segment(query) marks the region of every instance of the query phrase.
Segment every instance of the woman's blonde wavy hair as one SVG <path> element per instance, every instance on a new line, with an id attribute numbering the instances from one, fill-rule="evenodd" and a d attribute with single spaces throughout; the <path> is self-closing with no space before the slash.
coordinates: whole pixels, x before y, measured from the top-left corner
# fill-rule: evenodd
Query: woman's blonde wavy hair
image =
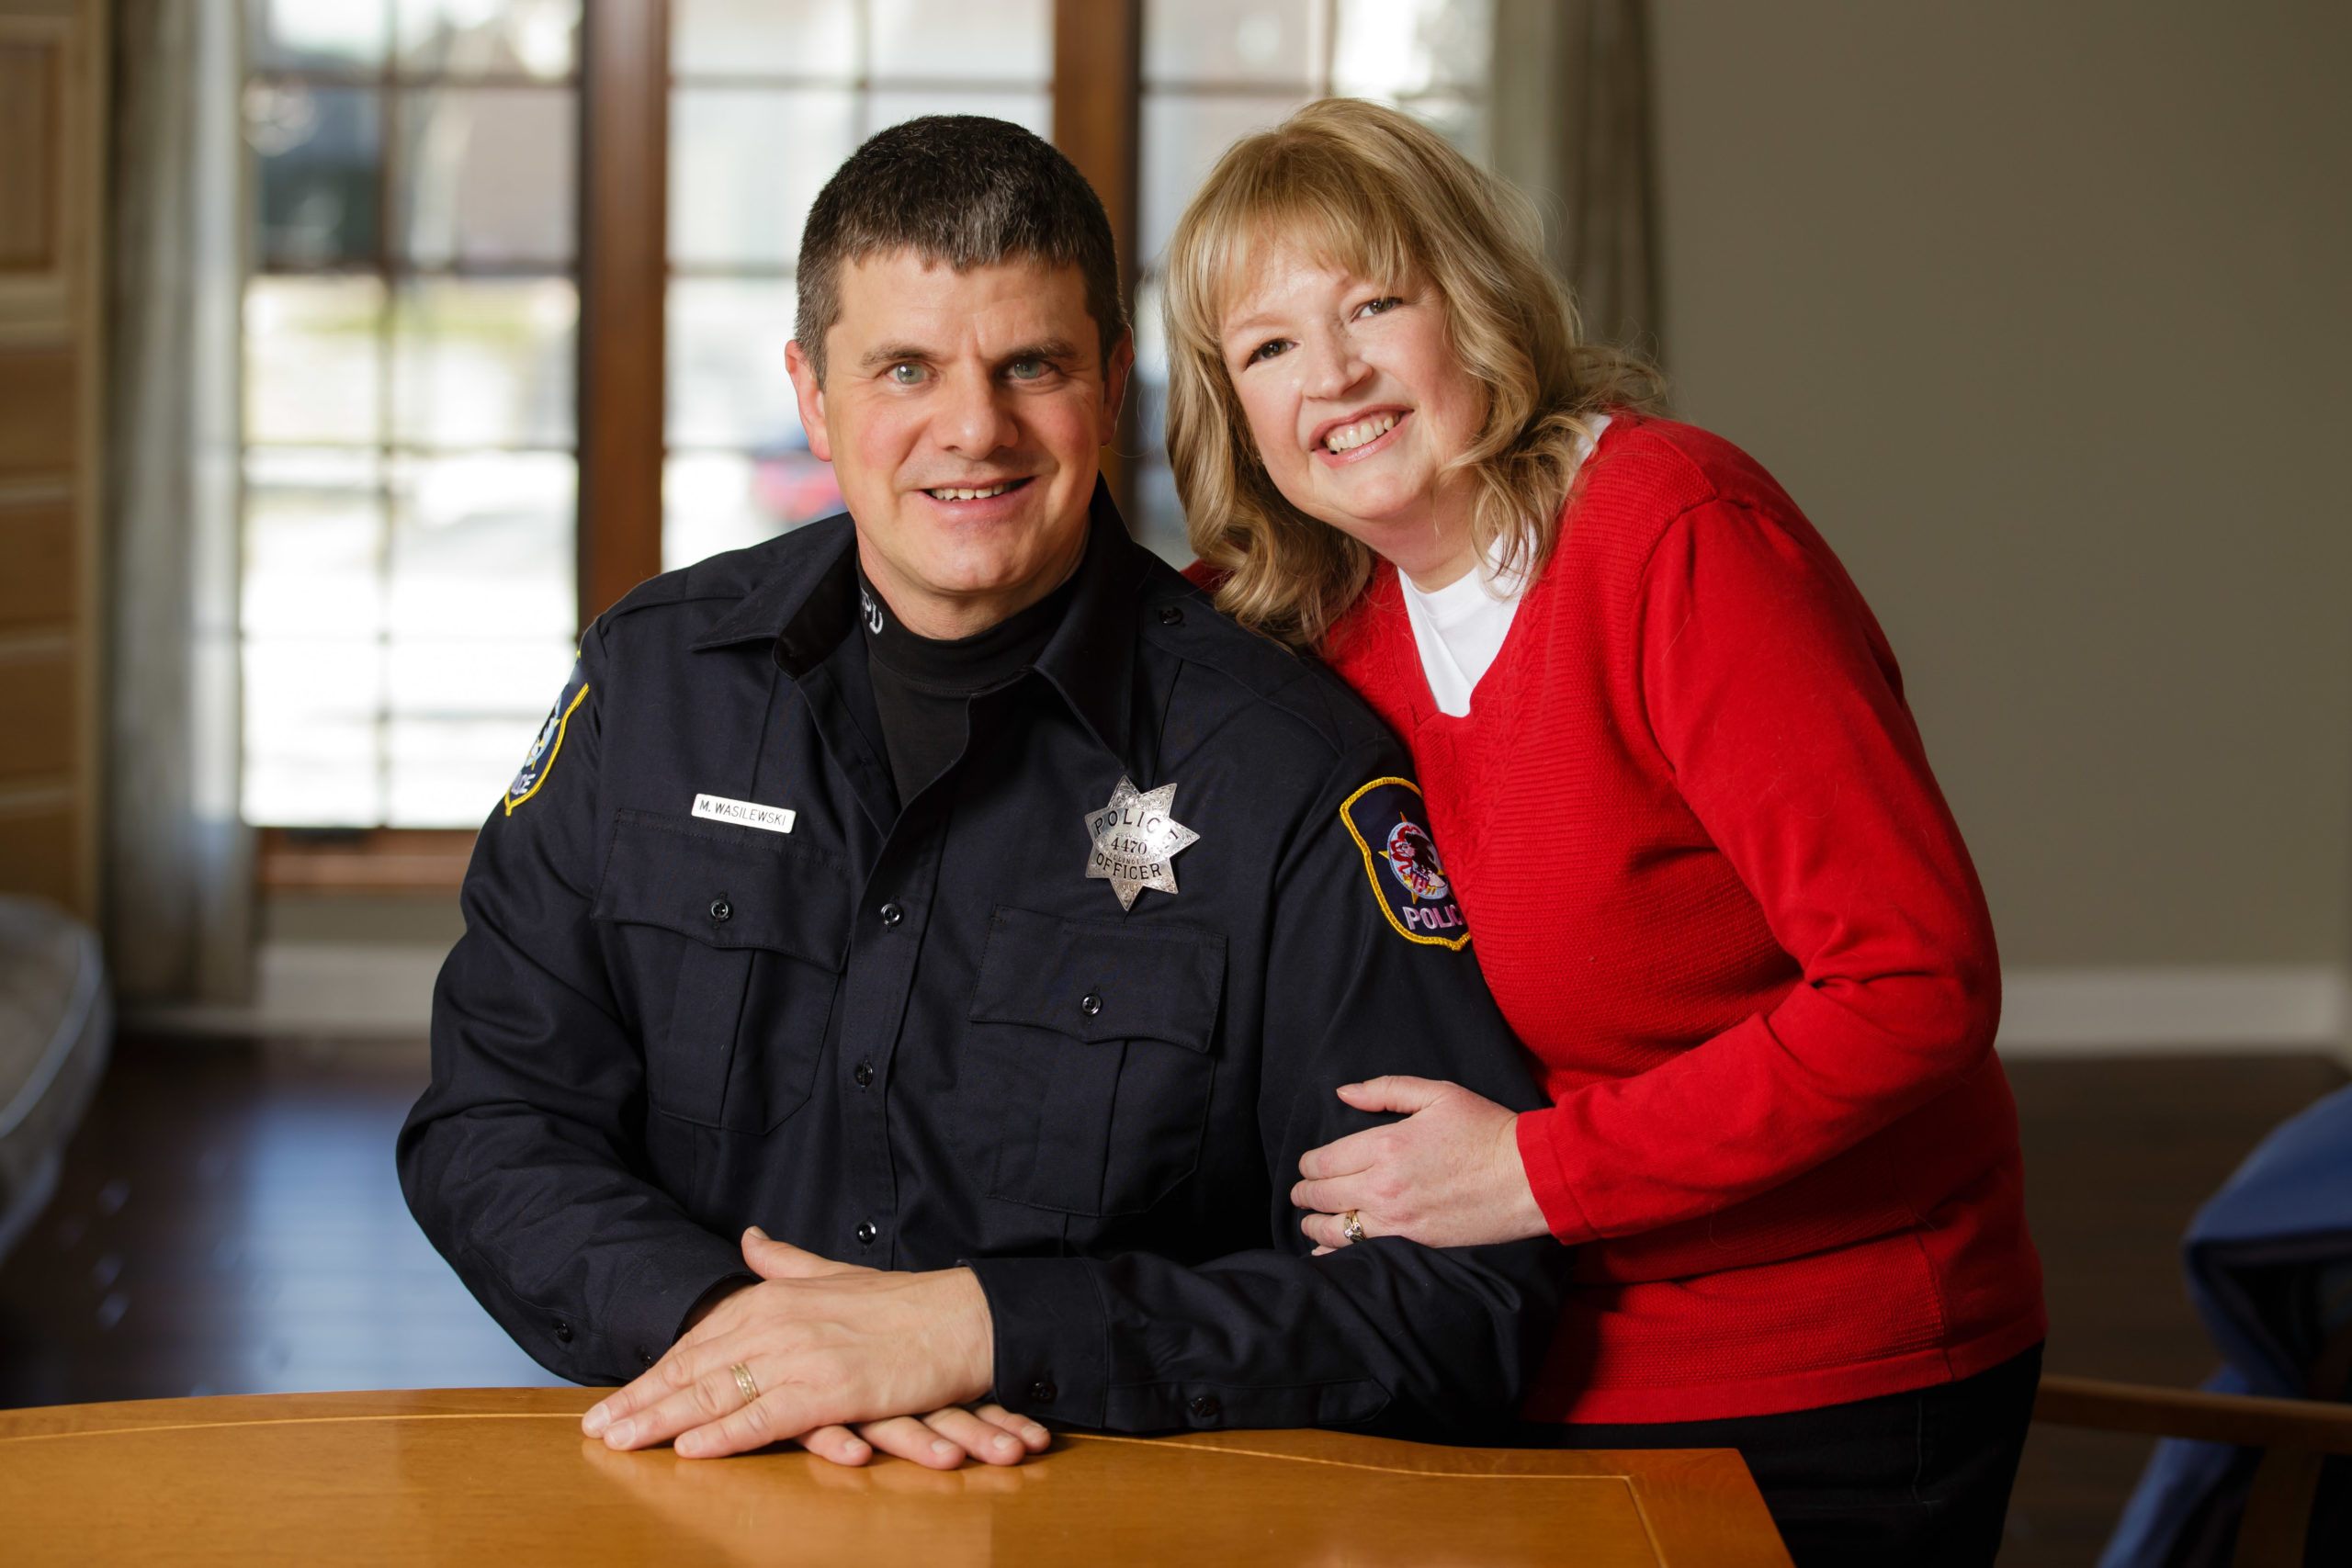
<path id="1" fill-rule="evenodd" d="M 1361 100 L 1331 98 L 1306 106 L 1282 125 L 1241 140 L 1225 153 L 1183 213 L 1167 250 L 1165 307 L 1170 369 L 1166 440 L 1193 549 L 1203 561 L 1227 573 L 1216 603 L 1244 624 L 1296 647 L 1316 645 L 1364 589 L 1374 559 L 1367 546 L 1293 507 L 1272 482 L 1225 365 L 1220 327 L 1232 293 L 1250 278 L 1255 246 L 1286 242 L 1370 280 L 1428 280 L 1443 299 L 1452 346 L 1488 397 L 1485 424 L 1453 465 L 1474 476 L 1473 542 L 1513 570 L 1533 571 L 1548 558 L 1590 418 L 1614 406 L 1653 407 L 1661 387 L 1655 367 L 1613 347 L 1581 341 L 1574 302 L 1544 263 L 1533 206 L 1408 115 Z"/>

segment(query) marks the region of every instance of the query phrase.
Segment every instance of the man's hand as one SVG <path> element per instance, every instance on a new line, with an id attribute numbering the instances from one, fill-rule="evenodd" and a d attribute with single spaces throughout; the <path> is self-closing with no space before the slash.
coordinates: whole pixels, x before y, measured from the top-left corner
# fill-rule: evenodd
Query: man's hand
<path id="1" fill-rule="evenodd" d="M 1360 1111 L 1409 1112 L 1403 1121 L 1350 1134 L 1303 1155 L 1293 1205 L 1311 1211 L 1301 1225 L 1323 1252 L 1349 1244 L 1340 1216 L 1354 1210 L 1365 1235 L 1398 1235 L 1434 1247 L 1484 1245 L 1546 1235 L 1549 1227 L 1532 1192 L 1516 1142 L 1516 1113 L 1456 1084 L 1395 1075 L 1340 1088 L 1339 1097 Z"/>
<path id="2" fill-rule="evenodd" d="M 618 1450 L 673 1441 L 681 1457 L 718 1457 L 791 1438 L 836 1463 L 863 1464 L 876 1449 L 934 1468 L 954 1468 L 967 1456 L 1011 1464 L 1050 1441 L 1043 1427 L 997 1407 L 957 1408 L 987 1393 L 993 1382 L 993 1328 L 984 1293 L 969 1269 L 892 1273 L 836 1263 L 768 1238 L 755 1226 L 743 1238 L 745 1261 L 763 1280 L 718 1302 L 651 1370 L 586 1413 L 582 1430 Z M 748 1404 L 732 1369 L 748 1370 L 760 1397 Z"/>

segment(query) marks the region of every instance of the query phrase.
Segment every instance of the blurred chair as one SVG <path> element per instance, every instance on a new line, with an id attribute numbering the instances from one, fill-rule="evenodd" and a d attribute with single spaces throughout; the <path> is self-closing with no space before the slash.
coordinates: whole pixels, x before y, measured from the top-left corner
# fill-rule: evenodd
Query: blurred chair
<path id="1" fill-rule="evenodd" d="M 2272 1132 L 2193 1220 L 2184 1242 L 2184 1262 L 2191 1295 L 2225 1363 L 2200 1391 L 2176 1391 L 2057 1376 L 2044 1378 L 2035 1418 L 2058 1424 L 2164 1436 L 2100 1560 L 2099 1568 L 2290 1568 L 2352 1563 L 2352 1088 L 2324 1099 Z"/>
<path id="2" fill-rule="evenodd" d="M 100 948 L 94 935 L 49 902 L 0 895 L 0 1260 L 37 1217 L 55 1190 L 65 1145 L 91 1100 L 108 1055 L 112 1032 L 112 1010 Z"/>

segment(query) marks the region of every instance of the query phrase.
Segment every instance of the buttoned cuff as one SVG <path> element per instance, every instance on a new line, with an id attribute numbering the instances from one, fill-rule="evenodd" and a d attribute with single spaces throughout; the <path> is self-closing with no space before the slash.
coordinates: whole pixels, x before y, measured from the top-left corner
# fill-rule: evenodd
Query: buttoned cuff
<path id="1" fill-rule="evenodd" d="M 1072 1258 L 992 1258 L 963 1261 L 977 1276 L 987 1298 L 992 1320 L 996 1402 L 1033 1418 L 1097 1428 L 1106 1426 L 1109 1317 L 1094 1276 L 1093 1260 Z"/>
<path id="2" fill-rule="evenodd" d="M 733 1282 L 757 1282 L 757 1277 L 746 1271 L 740 1249 L 720 1238 L 696 1227 L 663 1243 L 655 1255 L 639 1260 L 627 1285 L 606 1297 L 605 1322 L 588 1325 L 605 1352 L 597 1358 L 628 1381 L 656 1363 L 684 1332 L 685 1321 L 713 1291 Z"/>
<path id="3" fill-rule="evenodd" d="M 1515 1124 L 1516 1141 L 1532 1192 L 1554 1237 L 1566 1246 L 1593 1239 L 1599 1234 L 1589 1223 L 1577 1199 L 1550 1134 L 1558 1117 L 1554 1110 L 1520 1112 Z"/>

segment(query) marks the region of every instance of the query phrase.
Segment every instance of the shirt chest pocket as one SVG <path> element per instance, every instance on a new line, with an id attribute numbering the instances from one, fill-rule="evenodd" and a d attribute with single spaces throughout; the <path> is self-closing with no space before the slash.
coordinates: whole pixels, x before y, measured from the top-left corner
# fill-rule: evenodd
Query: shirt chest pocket
<path id="1" fill-rule="evenodd" d="M 655 1110 L 695 1123 L 754 1134 L 769 1131 L 806 1101 L 831 1029 L 848 943 L 851 890 L 847 874 L 831 857 L 752 829 L 625 809 L 616 819 L 615 839 L 592 911 L 625 950 L 642 1030 L 649 1094 Z"/>
<path id="2" fill-rule="evenodd" d="M 995 911 L 970 1013 L 972 1027 L 963 1081 L 992 1148 L 982 1153 L 989 1196 L 1072 1214 L 1105 1217 L 1147 1210 L 1192 1173 L 1197 1165 L 1215 1070 L 1215 1041 L 1225 964 L 1224 939 L 1212 933 L 1068 919 L 1011 908 Z"/>

